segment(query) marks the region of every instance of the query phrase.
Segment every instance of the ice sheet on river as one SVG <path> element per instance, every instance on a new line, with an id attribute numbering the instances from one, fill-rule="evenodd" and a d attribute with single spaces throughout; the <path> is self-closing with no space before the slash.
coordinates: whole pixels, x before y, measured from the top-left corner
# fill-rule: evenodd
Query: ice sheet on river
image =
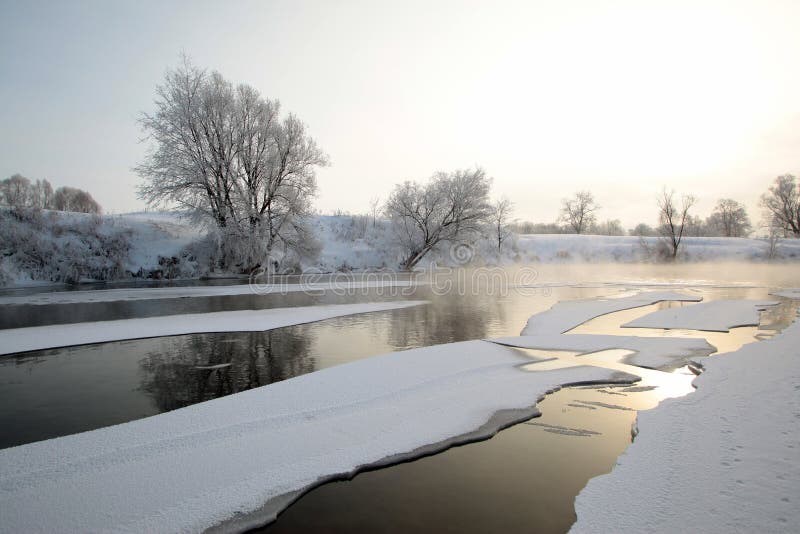
<path id="1" fill-rule="evenodd" d="M 666 367 L 680 367 L 707 355 L 717 350 L 704 339 L 661 337 L 646 337 L 579 334 L 539 334 L 541 335 L 522 336 L 491 339 L 487 341 L 509 346 L 532 349 L 570 351 L 584 354 L 613 349 L 622 349 L 635 351 L 635 353 L 622 359 L 625 363 L 655 369 Z"/>
<path id="2" fill-rule="evenodd" d="M 348 292 L 378 288 L 412 288 L 425 282 L 385 279 L 378 273 L 372 279 L 362 280 L 355 280 L 345 277 L 324 282 L 292 283 L 251 286 L 247 284 L 218 286 L 169 287 L 155 288 L 126 288 L 102 290 L 47 292 L 21 296 L 0 296 L 0 305 L 39 305 L 84 303 L 183 298 L 246 295 L 261 295 L 300 292 L 314 292 L 329 291 Z"/>
<path id="3" fill-rule="evenodd" d="M 577 522 L 571 532 L 786 532 L 795 530 L 800 522 L 800 511 L 797 500 L 800 495 L 800 323 L 795 322 L 780 335 L 770 340 L 744 346 L 739 351 L 705 361 L 706 371 L 695 380 L 696 392 L 689 396 L 665 402 L 658 409 L 640 413 L 637 439 L 620 458 L 611 474 L 592 479 L 576 499 Z"/>
<path id="4" fill-rule="evenodd" d="M 246 310 L 174 315 L 107 321 L 52 325 L 0 330 L 0 354 L 7 354 L 58 347 L 132 339 L 202 333 L 262 331 L 355 314 L 391 310 L 426 304 L 426 301 L 395 301 L 385 302 Z"/>
<path id="5" fill-rule="evenodd" d="M 740 300 L 717 300 L 710 302 L 659 310 L 636 319 L 622 326 L 633 328 L 688 329 L 710 331 L 727 332 L 732 328 L 746 326 L 759 326 L 760 311 L 779 303 L 774 301 Z"/>
<path id="6" fill-rule="evenodd" d="M 0 506 L 3 529 L 13 532 L 88 531 L 159 532 L 197 531 L 250 514 L 272 499 L 312 486 L 320 480 L 404 455 L 472 433 L 484 425 L 482 437 L 487 437 L 504 422 L 492 416 L 514 409 L 516 421 L 535 414 L 534 404 L 540 396 L 563 385 L 588 382 L 630 381 L 632 376 L 602 368 L 583 366 L 551 371 L 525 372 L 518 367 L 530 362 L 513 349 L 477 340 L 392 353 L 319 371 L 274 384 L 121 425 L 18 447 L 0 450 Z"/>
<path id="7" fill-rule="evenodd" d="M 787 288 L 783 289 L 770 292 L 770 295 L 782 297 L 792 299 L 800 299 L 800 288 Z"/>
<path id="8" fill-rule="evenodd" d="M 584 300 L 562 301 L 555 304 L 549 310 L 532 316 L 523 330 L 522 335 L 529 335 L 563 333 L 599 316 L 628 309 L 645 306 L 665 301 L 699 302 L 703 297 L 668 291 L 654 291 L 652 292 L 642 292 L 627 296 L 616 298 L 607 298 Z"/>

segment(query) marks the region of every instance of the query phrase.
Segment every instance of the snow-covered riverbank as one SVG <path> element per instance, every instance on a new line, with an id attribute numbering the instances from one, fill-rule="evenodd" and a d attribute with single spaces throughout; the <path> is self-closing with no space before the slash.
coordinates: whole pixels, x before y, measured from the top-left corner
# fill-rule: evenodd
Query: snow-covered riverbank
<path id="1" fill-rule="evenodd" d="M 704 360 L 705 372 L 695 380 L 696 392 L 688 396 L 667 401 L 656 409 L 639 413 L 637 439 L 620 458 L 611 474 L 592 479 L 576 500 L 577 522 L 571 532 L 786 532 L 795 530 L 800 520 L 800 512 L 796 502 L 800 492 L 800 323 L 796 322 L 774 339 L 746 346 L 734 353 Z"/>
<path id="2" fill-rule="evenodd" d="M 0 284 L 23 286 L 48 281 L 79 280 L 94 277 L 106 279 L 176 278 L 193 279 L 203 276 L 225 274 L 210 272 L 207 264 L 211 253 L 211 243 L 203 238 L 203 229 L 174 214 L 156 212 L 98 216 L 70 213 L 44 212 L 38 216 L 20 220 L 7 214 L 1 220 L 3 236 L 0 247 L 8 249 L 0 261 Z M 548 264 L 650 261 L 657 239 L 631 236 L 608 236 L 553 234 L 513 236 L 499 255 L 490 239 L 477 240 L 468 255 L 474 265 Z M 315 216 L 311 223 L 312 231 L 320 246 L 316 259 L 306 259 L 297 267 L 315 272 L 356 271 L 397 268 L 402 255 L 386 222 L 379 220 L 374 224 L 365 217 L 337 216 Z M 685 237 L 681 254 L 682 261 L 767 261 L 769 245 L 764 239 Z M 776 259 L 780 261 L 796 261 L 800 259 L 800 240 L 785 239 L 777 246 Z M 424 268 L 432 262 L 442 265 L 453 264 L 449 248 L 433 252 L 417 267 Z"/>

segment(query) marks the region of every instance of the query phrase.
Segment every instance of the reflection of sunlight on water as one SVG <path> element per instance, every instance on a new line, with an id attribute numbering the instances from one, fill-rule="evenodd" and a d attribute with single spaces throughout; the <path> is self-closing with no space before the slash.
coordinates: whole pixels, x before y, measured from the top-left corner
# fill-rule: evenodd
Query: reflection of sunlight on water
<path id="1" fill-rule="evenodd" d="M 584 365 L 589 365 L 611 369 L 634 375 L 642 378 L 632 388 L 625 386 L 609 386 L 601 389 L 613 390 L 630 399 L 624 406 L 634 409 L 648 409 L 657 405 L 661 400 L 683 396 L 693 391 L 692 382 L 695 376 L 686 366 L 671 372 L 667 372 L 643 368 L 623 363 L 620 360 L 630 355 L 633 351 L 616 349 L 601 351 L 584 355 L 563 351 L 532 351 L 525 349 L 517 349 L 528 355 L 546 359 L 522 366 L 524 370 L 534 372 L 546 371 Z"/>
<path id="2" fill-rule="evenodd" d="M 583 400 L 573 398 L 577 393 L 570 394 L 566 406 L 576 407 L 609 408 L 601 399 L 613 396 L 615 400 L 614 407 L 618 409 L 642 410 L 654 408 L 664 399 L 684 396 L 694 390 L 692 385 L 695 375 L 689 367 L 685 366 L 670 372 L 634 366 L 621 362 L 634 351 L 615 349 L 582 354 L 576 352 L 519 349 L 525 356 L 536 358 L 537 362 L 521 366 L 524 370 L 534 372 L 546 371 L 582 365 L 590 365 L 611 369 L 638 376 L 642 379 L 633 386 L 617 386 L 569 388 L 582 396 Z M 589 334 L 646 337 L 674 337 L 704 339 L 718 350 L 713 354 L 718 354 L 736 351 L 744 345 L 770 337 L 775 334 L 775 330 L 760 329 L 756 326 L 732 328 L 729 332 L 714 332 L 694 330 L 641 328 L 624 328 L 622 325 L 655 311 L 680 306 L 690 306 L 694 303 L 672 302 L 662 302 L 655 304 L 621 311 L 599 316 L 570 330 L 566 334 Z M 593 417 L 603 419 L 607 410 L 596 410 Z"/>

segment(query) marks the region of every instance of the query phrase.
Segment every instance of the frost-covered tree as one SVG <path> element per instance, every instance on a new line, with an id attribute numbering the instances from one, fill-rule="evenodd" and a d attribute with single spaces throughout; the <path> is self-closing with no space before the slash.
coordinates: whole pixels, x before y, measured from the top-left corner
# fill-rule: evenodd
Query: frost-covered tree
<path id="1" fill-rule="evenodd" d="M 796 179 L 791 173 L 777 177 L 767 193 L 761 196 L 761 203 L 767 214 L 765 218 L 769 219 L 782 228 L 786 233 L 800 238 L 800 184 L 796 184 Z"/>
<path id="2" fill-rule="evenodd" d="M 685 233 L 686 228 L 690 217 L 689 211 L 695 202 L 695 198 L 690 195 L 682 195 L 680 207 L 676 204 L 674 191 L 671 191 L 664 188 L 657 201 L 659 209 L 659 231 L 663 243 L 665 243 L 669 251 L 669 255 L 673 260 L 677 257 L 680 245 Z"/>
<path id="3" fill-rule="evenodd" d="M 720 199 L 717 203 L 713 212 L 708 218 L 706 222 L 707 228 L 716 234 L 726 237 L 743 237 L 748 235 L 751 230 L 752 226 L 744 206 L 740 203 L 732 199 Z"/>
<path id="4" fill-rule="evenodd" d="M 34 205 L 38 208 L 51 210 L 54 209 L 54 191 L 49 181 L 45 179 L 43 180 L 36 180 L 32 187 L 33 188 L 33 192 L 32 196 Z"/>
<path id="5" fill-rule="evenodd" d="M 140 197 L 152 205 L 188 210 L 194 217 L 205 222 L 218 233 L 220 246 L 220 263 L 225 269 L 235 265 L 245 272 L 261 266 L 274 250 L 301 254 L 311 248 L 306 241 L 309 235 L 305 220 L 316 192 L 316 168 L 327 164 L 327 157 L 307 133 L 305 125 L 292 113 L 281 119 L 279 101 L 262 97 L 255 88 L 245 85 L 233 85 L 216 72 L 209 73 L 192 65 L 187 58 L 179 67 L 167 73 L 164 82 L 156 88 L 155 112 L 144 114 L 139 122 L 155 147 L 135 170 L 145 180 L 139 189 Z"/>
<path id="6" fill-rule="evenodd" d="M 93 213 L 97 214 L 101 212 L 101 207 L 88 192 L 77 188 L 69 187 L 60 187 L 54 192 L 52 204 L 53 209 L 60 211 L 87 213 Z"/>
<path id="7" fill-rule="evenodd" d="M 595 213 L 599 208 L 591 192 L 587 191 L 579 191 L 571 198 L 562 199 L 562 205 L 560 219 L 569 228 L 576 234 L 581 234 L 588 230 L 596 221 L 596 217 Z"/>
<path id="8" fill-rule="evenodd" d="M 488 198 L 491 182 L 482 168 L 471 170 L 458 170 L 450 173 L 438 172 L 425 184 L 408 181 L 396 186 L 386 202 L 385 210 L 405 255 L 400 267 L 410 270 L 429 252 L 445 241 L 454 244 L 462 243 L 480 232 L 482 226 L 488 221 L 490 206 Z"/>
<path id="9" fill-rule="evenodd" d="M 497 251 L 499 255 L 502 251 L 502 246 L 513 234 L 510 224 L 513 211 L 513 204 L 507 197 L 493 202 L 490 207 L 489 217 L 491 228 L 492 239 L 497 246 Z"/>
<path id="10" fill-rule="evenodd" d="M 375 196 L 370 199 L 370 213 L 372 220 L 372 228 L 376 227 L 377 223 L 377 219 L 381 209 L 381 200 L 379 196 Z"/>
<path id="11" fill-rule="evenodd" d="M 0 200 L 4 205 L 14 208 L 21 208 L 30 207 L 31 201 L 32 186 L 30 180 L 20 174 L 15 174 L 4 180 L 0 181 Z"/>
<path id="12" fill-rule="evenodd" d="M 633 236 L 644 237 L 649 237 L 656 236 L 657 234 L 656 230 L 649 225 L 645 223 L 639 223 L 637 226 L 629 230 L 629 235 Z"/>
<path id="13" fill-rule="evenodd" d="M 592 225 L 591 232 L 598 235 L 615 236 L 621 236 L 625 235 L 625 232 L 620 221 L 617 218 L 612 220 L 607 220 L 601 223 Z"/>

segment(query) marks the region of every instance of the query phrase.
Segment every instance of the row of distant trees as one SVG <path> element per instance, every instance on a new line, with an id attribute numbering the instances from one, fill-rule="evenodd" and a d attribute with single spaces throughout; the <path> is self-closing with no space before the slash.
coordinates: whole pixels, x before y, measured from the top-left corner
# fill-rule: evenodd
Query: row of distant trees
<path id="1" fill-rule="evenodd" d="M 580 191 L 570 198 L 563 199 L 561 212 L 558 222 L 548 225 L 537 225 L 530 223 L 520 223 L 520 230 L 532 230 L 535 234 L 540 229 L 555 230 L 559 233 L 565 233 L 611 235 L 627 235 L 619 220 L 610 220 L 598 222 L 596 213 L 600 208 L 590 191 Z M 681 200 L 687 207 L 686 217 L 683 221 L 683 234 L 688 236 L 737 237 L 746 237 L 752 230 L 752 225 L 744 205 L 732 199 L 719 199 L 711 215 L 704 220 L 698 216 L 692 215 L 689 211 L 695 204 L 694 197 L 686 197 Z M 669 225 L 675 208 L 674 193 L 664 189 L 657 199 L 660 223 Z M 664 229 L 641 223 L 626 232 L 630 235 L 643 236 L 655 236 L 661 234 Z M 662 215 L 666 215 L 665 221 Z"/>
<path id="2" fill-rule="evenodd" d="M 660 236 L 669 257 L 676 258 L 683 237 L 747 237 L 754 229 L 744 205 L 735 200 L 727 198 L 719 199 L 711 215 L 704 220 L 690 212 L 696 204 L 695 196 L 683 195 L 678 199 L 674 191 L 664 188 L 657 200 L 659 224 L 654 228 L 642 222 L 628 231 L 629 235 L 644 237 Z M 597 212 L 600 208 L 591 191 L 580 191 L 563 201 L 558 222 L 541 224 L 527 222 L 515 223 L 513 228 L 520 233 L 563 233 L 611 235 L 626 235 L 619 220 L 609 220 L 598 224 Z M 771 242 L 780 237 L 800 237 L 800 185 L 792 174 L 778 176 L 761 198 L 761 205 L 764 211 L 763 225 Z"/>
<path id="3" fill-rule="evenodd" d="M 562 201 L 562 209 L 558 220 L 553 223 L 514 222 L 514 231 L 527 234 L 562 233 L 613 235 L 656 236 L 661 234 L 661 228 L 642 223 L 626 231 L 619 220 L 599 221 L 596 213 L 601 208 L 590 191 L 581 191 Z M 747 237 L 755 230 L 744 205 L 736 200 L 725 198 L 718 200 L 710 216 L 704 219 L 691 213 L 696 201 L 691 195 L 680 199 L 681 208 L 686 207 L 685 220 L 682 208 L 680 212 L 684 235 L 695 237 Z M 786 174 L 778 177 L 761 198 L 761 204 L 764 209 L 762 228 L 779 232 L 784 237 L 800 237 L 800 186 L 794 176 Z M 674 194 L 666 189 L 657 197 L 660 224 L 664 224 L 664 211 L 676 210 Z"/>
<path id="4" fill-rule="evenodd" d="M 16 209 L 43 209 L 61 211 L 88 213 L 101 213 L 101 207 L 88 192 L 72 187 L 60 187 L 55 190 L 47 179 L 33 181 L 19 174 L 15 174 L 8 178 L 0 181 L 0 205 Z"/>

